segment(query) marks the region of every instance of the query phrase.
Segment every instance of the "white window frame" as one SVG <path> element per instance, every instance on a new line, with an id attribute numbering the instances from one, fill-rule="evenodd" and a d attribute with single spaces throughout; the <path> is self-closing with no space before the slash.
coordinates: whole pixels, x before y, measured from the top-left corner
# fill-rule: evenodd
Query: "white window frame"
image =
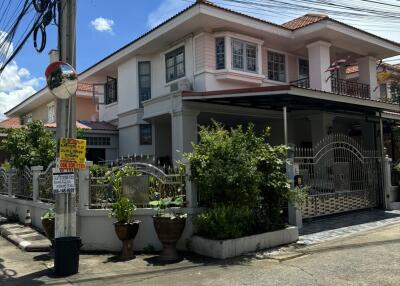
<path id="1" fill-rule="evenodd" d="M 287 52 L 266 48 L 267 54 L 266 56 L 267 68 L 265 76 L 265 81 L 277 84 L 285 84 L 289 83 L 288 64 L 288 56 L 289 54 Z M 284 55 L 285 59 L 285 81 L 279 81 L 271 79 L 269 79 L 268 70 L 269 72 L 268 65 L 268 61 L 269 53 L 276 53 Z M 297 66 L 298 68 L 298 64 L 297 62 Z"/>
<path id="2" fill-rule="evenodd" d="M 235 38 L 231 38 L 231 47 L 230 45 L 231 51 L 231 66 L 233 70 L 243 71 L 244 72 L 253 73 L 257 74 L 259 70 L 259 48 L 257 43 L 254 43 L 246 41 L 241 39 Z M 242 56 L 243 62 L 243 68 L 238 68 L 234 66 L 234 52 L 233 47 L 235 42 L 240 43 L 243 45 L 243 52 Z M 255 47 L 256 51 L 255 56 L 256 54 L 255 63 L 255 71 L 247 69 L 247 45 L 249 45 Z"/>
<path id="3" fill-rule="evenodd" d="M 47 122 L 50 123 L 54 123 L 56 120 L 56 115 L 55 104 L 54 102 L 47 104 Z M 51 107 L 53 111 L 53 113 L 51 116 L 50 111 Z"/>

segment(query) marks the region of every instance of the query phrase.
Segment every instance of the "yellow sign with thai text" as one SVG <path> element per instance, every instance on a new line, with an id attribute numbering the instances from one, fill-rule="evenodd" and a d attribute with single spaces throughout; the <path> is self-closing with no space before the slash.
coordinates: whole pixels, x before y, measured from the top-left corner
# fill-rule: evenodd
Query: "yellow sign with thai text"
<path id="1" fill-rule="evenodd" d="M 80 139 L 65 138 L 61 138 L 60 141 L 60 169 L 82 169 L 86 167 L 86 140 Z"/>

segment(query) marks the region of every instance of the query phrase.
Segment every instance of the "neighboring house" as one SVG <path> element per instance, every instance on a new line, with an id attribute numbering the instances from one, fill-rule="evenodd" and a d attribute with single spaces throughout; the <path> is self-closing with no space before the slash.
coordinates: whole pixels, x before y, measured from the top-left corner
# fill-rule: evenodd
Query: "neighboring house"
<path id="1" fill-rule="evenodd" d="M 377 63 L 377 74 L 380 96 L 382 100 L 392 100 L 391 88 L 391 84 L 394 80 L 399 81 L 400 79 L 400 64 L 391 65 L 384 63 Z M 359 71 L 358 66 L 349 66 L 346 70 L 347 75 L 346 77 L 348 80 L 357 81 L 359 77 Z"/>
<path id="2" fill-rule="evenodd" d="M 98 110 L 95 97 L 93 95 L 92 85 L 79 83 L 76 98 L 76 108 L 77 128 L 82 128 L 84 136 L 87 140 L 87 159 L 95 162 L 100 161 L 113 159 L 118 157 L 118 132 L 115 126 L 106 122 L 99 122 L 98 114 Z M 50 94 L 47 88 L 44 88 L 5 113 L 10 118 L 0 123 L 1 124 L 10 125 L 10 121 L 18 122 L 19 127 L 28 123 L 34 120 L 41 120 L 50 130 L 55 131 L 56 125 L 56 109 L 54 96 Z"/>

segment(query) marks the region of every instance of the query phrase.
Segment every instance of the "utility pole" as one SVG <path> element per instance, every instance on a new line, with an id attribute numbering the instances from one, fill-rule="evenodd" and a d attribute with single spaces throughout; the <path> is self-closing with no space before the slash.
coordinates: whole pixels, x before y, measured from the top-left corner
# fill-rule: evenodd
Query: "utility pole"
<path id="1" fill-rule="evenodd" d="M 68 63 L 74 68 L 76 68 L 76 0 L 59 0 L 58 5 L 59 20 L 58 33 L 58 48 L 60 57 L 59 60 Z M 55 237 L 76 236 L 76 193 L 60 193 L 55 195 L 55 210 L 56 214 L 55 221 Z M 60 138 L 76 138 L 76 95 L 72 95 L 69 99 L 56 99 L 56 124 L 57 160 L 59 157 L 59 148 Z"/>

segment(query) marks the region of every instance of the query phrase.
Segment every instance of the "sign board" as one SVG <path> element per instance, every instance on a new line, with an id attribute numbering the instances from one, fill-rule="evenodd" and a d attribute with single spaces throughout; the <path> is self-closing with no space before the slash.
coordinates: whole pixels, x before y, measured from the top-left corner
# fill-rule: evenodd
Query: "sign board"
<path id="1" fill-rule="evenodd" d="M 56 193 L 74 193 L 76 188 L 75 183 L 75 176 L 74 172 L 59 172 L 54 169 L 53 170 L 53 192 Z"/>
<path id="2" fill-rule="evenodd" d="M 136 204 L 148 204 L 150 200 L 149 197 L 149 176 L 145 175 L 140 175 L 142 176 L 133 176 L 123 177 L 122 180 L 122 192 L 124 196 L 130 199 Z"/>
<path id="3" fill-rule="evenodd" d="M 60 164 L 59 169 L 84 169 L 86 166 L 86 140 L 80 139 L 64 138 L 60 138 Z"/>

